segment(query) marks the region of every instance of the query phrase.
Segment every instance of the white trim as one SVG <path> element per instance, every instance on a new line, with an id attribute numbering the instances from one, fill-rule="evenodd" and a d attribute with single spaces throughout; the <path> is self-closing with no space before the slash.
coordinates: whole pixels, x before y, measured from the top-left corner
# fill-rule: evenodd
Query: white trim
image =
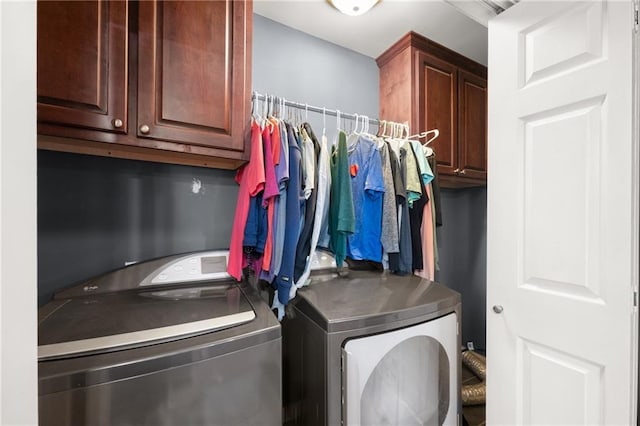
<path id="1" fill-rule="evenodd" d="M 255 318 L 255 314 L 252 310 L 216 318 L 157 328 L 94 338 L 47 345 L 38 346 L 38 358 L 41 360 L 50 358 L 98 351 L 126 346 L 150 344 L 152 342 L 222 329 L 248 322 Z"/>
<path id="2" fill-rule="evenodd" d="M 637 424 L 638 414 L 638 405 L 640 401 L 638 396 L 639 368 L 638 364 L 639 326 L 638 294 L 640 279 L 640 265 L 638 259 L 640 259 L 640 116 L 640 36 L 635 20 L 637 11 L 640 4 L 640 0 L 632 0 L 632 20 L 634 20 L 633 45 L 633 65 L 632 69 L 633 87 L 633 128 L 632 132 L 633 142 L 632 170 L 633 206 L 634 210 L 632 216 L 634 220 L 632 231 L 634 238 L 632 249 L 632 259 L 637 259 L 633 263 L 632 280 L 634 300 L 634 305 L 632 319 L 632 346 L 633 350 L 631 371 L 633 377 L 631 394 L 632 398 L 631 404 L 632 410 L 630 424 Z"/>
<path id="3" fill-rule="evenodd" d="M 36 196 L 37 192 L 36 125 L 36 1 L 7 2 L 0 0 L 0 324 L 0 421 L 1 425 L 34 425 L 38 423 L 37 379 L 37 242 Z"/>

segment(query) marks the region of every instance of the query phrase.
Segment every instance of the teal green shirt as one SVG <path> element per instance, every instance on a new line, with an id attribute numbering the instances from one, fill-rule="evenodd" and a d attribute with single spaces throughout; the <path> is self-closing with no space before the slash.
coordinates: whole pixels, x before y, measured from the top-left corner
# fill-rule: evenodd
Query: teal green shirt
<path id="1" fill-rule="evenodd" d="M 346 134 L 341 131 L 338 138 L 338 147 L 332 149 L 331 162 L 331 177 L 329 223 L 330 247 L 334 253 L 337 266 L 340 267 L 344 261 L 347 251 L 347 236 L 353 234 L 355 230 L 355 218 L 349 168 L 349 163 L 346 139 Z"/>

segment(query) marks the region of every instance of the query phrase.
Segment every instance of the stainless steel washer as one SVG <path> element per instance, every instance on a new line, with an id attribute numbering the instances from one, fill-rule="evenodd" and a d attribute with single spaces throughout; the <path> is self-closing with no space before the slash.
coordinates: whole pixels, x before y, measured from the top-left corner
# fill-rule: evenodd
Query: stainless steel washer
<path id="1" fill-rule="evenodd" d="M 327 260 L 321 262 L 309 286 L 299 290 L 283 323 L 285 421 L 289 424 L 308 425 L 354 425 L 365 424 L 388 425 L 408 424 L 423 425 L 458 425 L 461 408 L 458 396 L 460 383 L 460 295 L 442 285 L 414 276 L 400 277 L 384 273 L 349 271 L 348 277 L 341 277 L 327 268 Z"/>
<path id="2" fill-rule="evenodd" d="M 41 425 L 282 425 L 281 335 L 280 325 L 268 307 L 247 283 L 236 283 L 225 273 L 228 252 L 203 252 L 169 257 L 133 265 L 107 274 L 56 294 L 54 299 L 39 310 L 39 417 Z"/>

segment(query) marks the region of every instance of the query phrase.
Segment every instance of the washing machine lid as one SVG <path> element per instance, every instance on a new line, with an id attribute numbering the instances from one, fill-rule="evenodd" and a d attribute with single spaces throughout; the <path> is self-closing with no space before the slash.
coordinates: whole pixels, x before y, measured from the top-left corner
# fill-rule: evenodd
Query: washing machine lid
<path id="1" fill-rule="evenodd" d="M 39 310 L 39 340 L 38 355 L 40 360 L 70 357 L 142 346 L 174 340 L 235 326 L 253 320 L 257 315 L 242 291 L 226 272 L 228 251 L 208 251 L 170 256 L 136 264 L 104 274 L 56 294 L 54 300 Z"/>
<path id="2" fill-rule="evenodd" d="M 293 302 L 296 308 L 306 315 L 328 332 L 335 332 L 400 321 L 407 319 L 425 317 L 452 312 L 460 302 L 460 294 L 440 284 L 413 275 L 401 276 L 385 273 L 350 271 L 348 277 L 318 276 L 309 285 L 300 290 Z"/>
<path id="3" fill-rule="evenodd" d="M 39 337 L 38 356 L 39 360 L 85 355 L 148 345 L 174 340 L 231 327 L 251 321 L 255 318 L 254 310 L 238 286 L 231 283 L 169 289 L 155 289 L 94 295 L 54 301 L 48 308 L 52 312 L 39 322 Z"/>

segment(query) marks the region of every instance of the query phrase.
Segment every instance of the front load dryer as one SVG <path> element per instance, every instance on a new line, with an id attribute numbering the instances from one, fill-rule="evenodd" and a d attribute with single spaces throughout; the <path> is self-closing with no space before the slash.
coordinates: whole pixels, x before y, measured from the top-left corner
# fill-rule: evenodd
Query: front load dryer
<path id="1" fill-rule="evenodd" d="M 351 270 L 345 278 L 328 269 L 321 268 L 312 277 L 310 285 L 299 290 L 283 323 L 285 419 L 292 425 L 458 425 L 461 412 L 459 400 L 460 366 L 460 295 L 442 285 L 414 276 L 400 276 Z"/>
<path id="2" fill-rule="evenodd" d="M 202 252 L 168 257 L 126 267 L 60 292 L 39 311 L 38 377 L 39 381 L 39 424 L 45 425 L 282 425 L 281 329 L 278 321 L 249 284 L 235 282 L 226 273 L 228 253 L 224 252 Z"/>

